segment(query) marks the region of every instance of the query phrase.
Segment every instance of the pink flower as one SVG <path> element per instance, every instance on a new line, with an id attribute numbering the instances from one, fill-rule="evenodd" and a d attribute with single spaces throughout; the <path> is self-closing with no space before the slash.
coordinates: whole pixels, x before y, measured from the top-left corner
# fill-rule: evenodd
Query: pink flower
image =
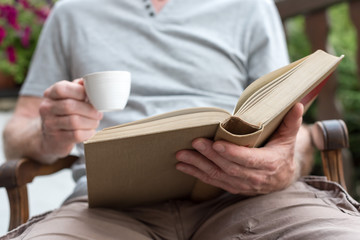
<path id="1" fill-rule="evenodd" d="M 3 40 L 6 36 L 6 30 L 2 27 L 0 25 L 0 44 L 1 44 Z"/>
<path id="2" fill-rule="evenodd" d="M 46 6 L 44 7 L 43 7 L 40 9 L 35 9 L 35 11 L 34 11 L 36 15 L 37 15 L 40 20 L 40 21 L 44 22 L 48 16 L 50 12 L 50 8 Z"/>
<path id="3" fill-rule="evenodd" d="M 7 46 L 6 52 L 8 59 L 9 62 L 13 64 L 15 64 L 17 59 L 16 58 L 16 52 L 14 47 L 13 46 L 9 46 L 8 48 Z"/>
<path id="4" fill-rule="evenodd" d="M 21 43 L 25 48 L 29 47 L 30 43 L 31 31 L 31 29 L 28 25 L 24 30 L 21 37 Z"/>
<path id="5" fill-rule="evenodd" d="M 8 22 L 14 29 L 19 30 L 20 28 L 20 27 L 17 21 L 18 13 L 17 9 L 14 7 L 10 5 L 4 5 L 0 7 L 0 17 L 1 17 L 5 18 Z"/>
<path id="6" fill-rule="evenodd" d="M 31 7 L 29 2 L 27 1 L 29 0 L 18 0 L 19 3 L 26 9 L 30 9 Z"/>

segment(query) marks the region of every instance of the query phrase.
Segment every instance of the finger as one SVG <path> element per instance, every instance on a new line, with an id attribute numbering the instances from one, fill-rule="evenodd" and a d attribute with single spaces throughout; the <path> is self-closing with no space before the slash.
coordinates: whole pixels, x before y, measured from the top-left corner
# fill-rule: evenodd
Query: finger
<path id="1" fill-rule="evenodd" d="M 84 82 L 85 80 L 83 78 L 79 78 L 72 81 L 74 82 L 81 85 L 85 87 Z M 87 97 L 86 88 L 85 90 L 85 99 L 84 100 L 85 102 L 89 102 L 88 95 Z"/>
<path id="2" fill-rule="evenodd" d="M 220 188 L 228 192 L 233 194 L 254 195 L 270 192 L 266 186 L 255 185 L 237 178 L 229 176 L 224 175 L 225 180 L 210 177 L 207 173 L 203 171 L 192 165 L 184 163 L 185 162 L 181 162 L 176 165 L 176 169 L 184 173 L 192 176 L 207 184 Z"/>
<path id="3" fill-rule="evenodd" d="M 238 165 L 233 171 L 240 171 L 245 168 L 245 170 L 255 169 L 262 170 L 266 169 L 273 172 L 277 167 L 267 163 L 269 160 L 266 158 L 269 154 L 260 148 L 251 148 L 240 146 L 224 141 L 216 141 L 212 146 L 215 151 L 223 158 Z"/>
<path id="4" fill-rule="evenodd" d="M 95 134 L 97 132 L 94 130 L 77 130 L 73 131 L 61 130 L 63 131 L 47 132 L 45 134 L 47 137 L 51 136 L 50 139 L 57 139 L 61 140 L 66 139 L 67 143 L 73 142 L 74 143 L 79 143 L 83 142 L 87 140 Z"/>
<path id="5" fill-rule="evenodd" d="M 193 151 L 184 150 L 177 153 L 177 158 L 180 162 L 176 165 L 176 169 L 184 173 L 192 176 L 207 184 L 229 191 L 231 187 L 228 183 L 233 181 L 229 180 L 224 182 L 222 179 L 227 178 L 226 174 L 221 171 L 217 166 L 200 154 Z"/>
<path id="6" fill-rule="evenodd" d="M 214 150 L 218 151 L 221 156 L 228 161 L 225 164 L 221 161 L 217 163 L 223 169 L 227 168 L 226 172 L 228 175 L 236 177 L 241 180 L 250 187 L 250 189 L 256 190 L 256 192 L 260 193 L 260 189 L 267 189 L 266 185 L 269 185 L 269 180 L 274 173 L 280 168 L 276 161 L 278 159 L 276 158 L 269 157 L 269 153 L 268 153 L 263 149 L 251 148 L 239 146 L 225 141 L 218 141 L 213 144 Z"/>
<path id="7" fill-rule="evenodd" d="M 82 78 L 77 78 L 79 79 L 74 79 L 73 82 L 81 85 L 84 85 L 84 79 Z"/>
<path id="8" fill-rule="evenodd" d="M 234 191 L 234 189 L 228 184 L 227 183 L 220 180 L 209 177 L 210 176 L 206 173 L 195 167 L 191 165 L 186 164 L 182 162 L 181 162 L 176 165 L 176 169 L 184 173 L 194 177 L 205 183 L 224 190 L 230 192 Z"/>
<path id="9" fill-rule="evenodd" d="M 286 115 L 283 120 L 278 129 L 270 140 L 270 141 L 275 138 L 280 138 L 282 142 L 293 141 L 297 134 L 299 130 L 302 123 L 302 116 L 304 111 L 304 107 L 301 103 L 297 103 Z"/>
<path id="10" fill-rule="evenodd" d="M 207 184 L 223 189 L 227 191 L 228 188 L 225 183 L 213 178 L 210 178 L 206 173 L 195 167 L 191 165 L 181 162 L 176 165 L 176 169 L 184 173 L 194 177 Z"/>
<path id="11" fill-rule="evenodd" d="M 267 181 L 266 176 L 263 172 L 256 170 L 252 170 L 241 168 L 237 171 L 231 171 L 231 176 L 212 161 L 208 159 L 203 155 L 195 151 L 188 150 L 184 150 L 180 151 L 176 154 L 176 157 L 181 163 L 177 165 L 178 170 L 193 176 L 197 178 L 206 183 L 216 186 L 233 193 L 241 191 L 242 192 L 246 192 L 248 193 L 250 189 L 257 189 L 256 191 L 258 194 L 258 189 L 264 188 L 264 185 L 268 185 L 268 179 Z M 224 159 L 223 158 L 222 162 L 230 162 Z M 230 163 L 234 166 L 236 164 Z"/>
<path id="12" fill-rule="evenodd" d="M 212 147 L 213 141 L 210 140 L 205 138 L 197 138 L 199 139 L 195 139 L 192 143 L 192 145 L 195 149 L 196 150 L 208 159 L 209 159 L 213 161 L 219 160 L 217 161 L 226 161 L 226 159 L 224 159 L 215 151 L 214 151 Z"/>
<path id="13" fill-rule="evenodd" d="M 97 132 L 94 130 L 77 130 L 73 131 L 68 131 L 72 137 L 74 141 L 78 143 L 83 142 L 87 140 L 95 134 Z"/>
<path id="14" fill-rule="evenodd" d="M 219 179 L 223 178 L 224 173 L 222 172 L 220 168 L 206 158 L 206 157 L 195 151 L 189 150 L 181 150 L 183 151 L 179 151 L 176 155 L 176 158 L 181 162 L 187 164 L 188 166 L 192 166 L 200 170 L 205 173 L 206 173 L 207 177 L 215 179 Z"/>
<path id="15" fill-rule="evenodd" d="M 259 149 L 243 147 L 230 143 L 223 141 L 218 142 L 215 144 L 211 141 L 207 139 L 200 138 L 193 141 L 193 147 L 197 150 L 204 156 L 211 161 L 225 173 L 230 176 L 236 177 L 244 180 L 248 179 L 256 184 L 259 180 L 258 172 L 255 170 L 264 170 L 272 172 L 278 169 L 278 167 L 273 159 L 269 160 L 264 157 L 269 155 L 262 149 Z M 223 152 L 217 152 L 216 148 L 220 143 L 224 144 L 221 150 Z M 195 165 L 199 168 L 205 172 L 209 169 L 204 168 L 200 165 Z M 190 164 L 197 164 L 193 160 Z M 225 178 L 221 179 L 225 181 Z"/>
<path id="16" fill-rule="evenodd" d="M 214 150 L 212 141 L 204 138 L 198 138 L 200 139 L 195 139 L 192 144 L 193 147 L 200 153 L 215 164 L 217 166 L 221 169 L 227 174 L 231 176 L 234 176 L 239 177 L 244 171 L 244 167 L 238 164 L 234 161 L 229 161 L 229 160 L 226 155 L 221 155 L 217 152 Z M 203 169 L 204 171 L 207 169 Z"/>
<path id="17" fill-rule="evenodd" d="M 40 107 L 40 111 L 41 115 L 49 115 L 49 114 L 57 116 L 75 115 L 79 115 L 90 119 L 99 120 L 103 117 L 103 114 L 95 109 L 92 105 L 86 102 L 70 99 L 58 100 L 54 101 L 50 99 L 46 99 L 41 103 Z"/>
<path id="18" fill-rule="evenodd" d="M 78 100 L 85 100 L 86 96 L 84 86 L 81 84 L 79 84 L 80 80 L 76 82 L 72 82 L 64 80 L 59 82 L 58 82 L 53 85 L 47 89 L 44 93 L 44 97 L 54 99 L 52 100 L 66 99 L 68 98 Z"/>
<path id="19" fill-rule="evenodd" d="M 64 116 L 56 117 L 48 119 L 45 119 L 43 124 L 46 126 L 46 129 L 63 130 L 89 130 L 96 129 L 101 121 L 88 118 L 78 115 L 67 115 L 69 116 Z"/>

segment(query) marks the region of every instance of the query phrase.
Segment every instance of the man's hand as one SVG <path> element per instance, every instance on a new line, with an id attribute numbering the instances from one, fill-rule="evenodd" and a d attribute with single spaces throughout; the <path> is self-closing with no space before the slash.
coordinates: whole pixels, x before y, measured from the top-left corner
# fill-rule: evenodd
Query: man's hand
<path id="1" fill-rule="evenodd" d="M 39 110 L 41 121 L 41 128 L 43 137 L 42 148 L 44 153 L 48 152 L 58 157 L 65 156 L 69 153 L 76 143 L 83 142 L 92 136 L 95 132 L 103 115 L 94 108 L 86 99 L 86 94 L 82 79 L 77 79 L 72 82 L 66 81 L 61 81 L 48 88 L 44 93 L 44 98 L 40 105 Z"/>
<path id="2" fill-rule="evenodd" d="M 7 159 L 14 159 L 22 157 L 29 157 L 43 163 L 51 163 L 57 159 L 68 155 L 76 143 L 82 142 L 93 135 L 103 115 L 99 112 L 87 101 L 82 79 L 77 79 L 72 82 L 66 81 L 57 82 L 46 90 L 43 97 L 24 96 L 20 96 L 13 116 L 5 127 L 3 132 L 5 153 Z"/>
<path id="3" fill-rule="evenodd" d="M 220 141 L 214 142 L 210 140 L 201 138 L 193 140 L 192 146 L 198 151 L 192 150 L 183 150 L 178 152 L 176 156 L 179 162 L 176 166 L 178 170 L 193 176 L 208 184 L 221 188 L 231 193 L 236 194 L 251 195 L 264 194 L 283 189 L 290 185 L 299 175 L 300 170 L 295 160 L 294 155 L 295 145 L 297 134 L 302 122 L 303 107 L 302 104 L 296 104 L 285 117 L 282 123 L 273 136 L 265 146 L 261 148 L 249 148 L 240 146 L 224 141 Z"/>

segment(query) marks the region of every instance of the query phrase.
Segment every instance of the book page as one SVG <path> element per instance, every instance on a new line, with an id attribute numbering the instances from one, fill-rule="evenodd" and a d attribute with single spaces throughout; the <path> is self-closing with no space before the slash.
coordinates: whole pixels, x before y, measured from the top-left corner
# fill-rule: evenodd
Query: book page
<path id="1" fill-rule="evenodd" d="M 108 141 L 118 139 L 133 137 L 141 135 L 154 134 L 161 132 L 170 131 L 176 129 L 184 129 L 201 126 L 208 125 L 218 124 L 231 116 L 229 113 L 224 111 L 204 111 L 202 112 L 194 112 L 189 114 L 177 115 L 171 117 L 163 118 L 158 119 L 150 121 L 141 121 L 136 124 L 126 124 L 126 127 L 122 127 L 110 128 L 104 129 L 96 134 L 91 138 L 84 144 L 100 141 Z"/>
<path id="2" fill-rule="evenodd" d="M 285 74 L 305 60 L 308 57 L 305 57 L 301 59 L 290 64 L 279 69 L 269 73 L 261 77 L 248 86 L 241 95 L 234 110 L 234 115 L 237 115 L 237 113 L 242 105 L 250 98 L 256 97 L 258 95 L 258 91 L 263 87 L 268 84 L 271 84 L 271 82 L 277 79 L 281 76 Z M 264 91 L 263 89 L 260 91 Z"/>
<path id="3" fill-rule="evenodd" d="M 161 119 L 171 118 L 172 117 L 190 114 L 194 113 L 207 112 L 221 112 L 231 115 L 225 110 L 220 108 L 210 107 L 193 107 L 195 108 L 190 108 L 178 110 L 161 114 L 146 118 L 135 121 L 128 123 L 118 125 L 102 129 L 107 130 L 124 127 L 126 126 L 135 125 L 147 122 L 157 121 Z"/>
<path id="4" fill-rule="evenodd" d="M 236 114 L 242 117 L 241 119 L 251 124 L 258 126 L 269 122 L 278 115 L 292 106 L 303 98 L 324 80 L 328 75 L 334 71 L 342 58 L 333 56 L 322 51 L 317 51 L 296 67 L 290 70 L 291 74 L 285 74 L 284 77 L 279 84 L 268 92 L 264 91 L 264 96 L 256 101 L 247 101 L 251 104 L 247 106 L 241 106 Z"/>

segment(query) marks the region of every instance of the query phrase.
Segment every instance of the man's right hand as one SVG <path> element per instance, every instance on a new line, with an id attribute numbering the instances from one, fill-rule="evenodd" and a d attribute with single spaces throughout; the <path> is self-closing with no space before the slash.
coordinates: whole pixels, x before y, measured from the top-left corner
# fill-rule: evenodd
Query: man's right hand
<path id="1" fill-rule="evenodd" d="M 53 151 L 54 154 L 61 156 L 65 156 L 69 153 L 76 143 L 82 142 L 88 139 L 95 134 L 95 129 L 97 128 L 102 117 L 102 113 L 96 110 L 86 99 L 87 99 L 82 79 L 77 79 L 72 82 L 66 81 L 61 81 L 48 88 L 44 93 L 44 98 L 40 105 L 39 110 L 41 121 L 41 128 L 44 139 L 42 147 L 44 151 Z"/>
<path id="2" fill-rule="evenodd" d="M 54 84 L 45 91 L 43 97 L 20 96 L 13 116 L 4 129 L 4 139 L 5 153 L 8 159 L 23 157 L 29 157 L 44 163 L 50 163 L 61 157 L 68 155 L 76 143 L 83 142 L 92 136 L 98 126 L 103 114 L 95 109 L 87 100 L 85 90 L 82 79 L 77 79 L 72 82 L 68 81 L 61 81 Z"/>

